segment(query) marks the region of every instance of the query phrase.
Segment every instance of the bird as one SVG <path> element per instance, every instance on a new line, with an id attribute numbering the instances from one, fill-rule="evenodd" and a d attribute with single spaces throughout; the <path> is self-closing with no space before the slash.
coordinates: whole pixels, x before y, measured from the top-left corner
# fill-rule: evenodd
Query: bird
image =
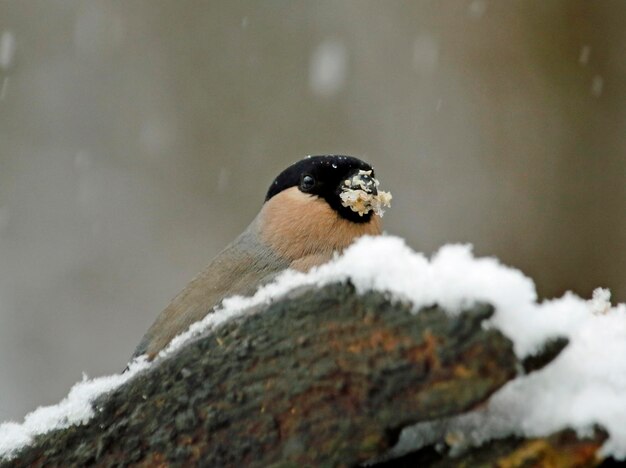
<path id="1" fill-rule="evenodd" d="M 378 189 L 379 184 L 371 165 L 355 157 L 342 155 L 320 155 L 307 157 L 294 163 L 281 172 L 270 185 L 259 213 L 242 233 L 222 250 L 171 302 L 160 314 L 145 334 L 133 354 L 133 359 L 144 354 L 151 361 L 163 350 L 172 339 L 212 311 L 227 297 L 235 295 L 250 295 L 261 285 L 268 283 L 279 273 L 288 268 L 305 271 L 329 261 L 336 252 L 341 252 L 357 238 L 365 235 L 380 236 L 383 207 L 390 206 L 391 194 Z"/>

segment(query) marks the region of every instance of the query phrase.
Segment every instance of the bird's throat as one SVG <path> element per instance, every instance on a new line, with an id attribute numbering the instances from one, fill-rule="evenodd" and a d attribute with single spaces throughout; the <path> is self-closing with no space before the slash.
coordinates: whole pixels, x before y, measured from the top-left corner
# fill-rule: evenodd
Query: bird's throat
<path id="1" fill-rule="evenodd" d="M 379 235 L 381 232 L 380 217 L 375 215 L 367 223 L 356 223 L 343 218 L 324 200 L 316 196 L 305 194 L 294 187 L 283 191 L 266 202 L 259 215 L 259 233 L 262 241 L 280 256 L 289 260 L 294 268 L 305 270 L 329 260 L 335 252 L 340 252 L 357 238 L 364 235 Z"/>

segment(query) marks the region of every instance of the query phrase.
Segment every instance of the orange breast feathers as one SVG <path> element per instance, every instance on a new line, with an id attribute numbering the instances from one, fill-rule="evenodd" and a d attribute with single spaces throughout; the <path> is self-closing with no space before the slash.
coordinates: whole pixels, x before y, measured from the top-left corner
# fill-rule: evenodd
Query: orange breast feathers
<path id="1" fill-rule="evenodd" d="M 349 245 L 358 237 L 365 235 L 381 235 L 381 221 L 379 215 L 373 215 L 370 221 L 365 223 L 355 223 L 343 218 L 321 198 L 301 192 L 297 187 L 292 187 L 278 194 L 265 203 L 260 214 L 260 239 L 280 256 L 291 262 L 291 267 L 301 270 L 307 270 L 311 267 L 325 262 L 331 259 L 334 251 L 340 252 Z"/>

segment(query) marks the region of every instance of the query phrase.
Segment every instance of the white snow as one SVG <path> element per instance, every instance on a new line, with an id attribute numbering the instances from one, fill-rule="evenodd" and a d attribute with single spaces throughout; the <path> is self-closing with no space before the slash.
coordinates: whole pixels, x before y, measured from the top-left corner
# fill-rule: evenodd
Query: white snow
<path id="1" fill-rule="evenodd" d="M 597 288 L 593 291 L 592 298 L 590 301 L 590 305 L 593 312 L 597 314 L 604 314 L 608 313 L 611 309 L 611 301 L 610 303 L 611 294 L 610 290 L 603 288 Z"/>
<path id="2" fill-rule="evenodd" d="M 412 301 L 416 314 L 421 307 L 437 303 L 454 315 L 477 301 L 487 301 L 496 307 L 496 314 L 486 325 L 499 328 L 512 339 L 518 357 L 536 352 L 548 337 L 566 336 L 571 343 L 555 360 L 540 371 L 515 379 L 494 395 L 483 410 L 436 423 L 422 424 L 404 432 L 403 442 L 415 446 L 441 436 L 460 445 L 474 444 L 511 434 L 544 435 L 566 427 L 586 432 L 595 422 L 609 431 L 610 436 L 603 449 L 605 453 L 620 457 L 626 456 L 626 355 L 626 306 L 610 307 L 608 290 L 597 290 L 589 302 L 569 293 L 559 299 L 538 303 L 533 282 L 519 271 L 502 265 L 495 258 L 474 258 L 468 245 L 445 245 L 430 259 L 410 249 L 401 238 L 389 236 L 362 238 L 334 260 L 307 273 L 286 271 L 272 283 L 261 288 L 251 297 L 233 297 L 225 300 L 220 309 L 191 326 L 189 330 L 175 338 L 159 355 L 158 360 L 170 354 L 198 334 L 242 315 L 258 313 L 261 308 L 255 306 L 271 302 L 296 287 L 307 285 L 322 285 L 350 279 L 359 293 L 371 290 L 388 291 L 394 299 Z M 116 388 L 150 365 L 139 359 L 125 374 L 84 381 L 76 385 L 59 405 L 39 409 L 28 415 L 22 424 L 6 423 L 0 426 L 0 455 L 9 456 L 17 449 L 30 442 L 33 436 L 53 429 L 86 422 L 94 414 L 90 402 L 103 393 Z"/>
<path id="3" fill-rule="evenodd" d="M 309 70 L 309 84 L 310 88 L 315 95 L 322 97 L 329 97 L 334 95 L 342 89 L 346 81 L 348 70 L 348 53 L 344 44 L 337 40 L 328 39 L 319 44 L 314 51 L 310 59 Z"/>
<path id="4" fill-rule="evenodd" d="M 591 92 L 594 97 L 600 97 L 602 94 L 604 86 L 604 79 L 599 75 L 595 75 L 592 79 L 591 88 Z"/>
<path id="5" fill-rule="evenodd" d="M 120 386 L 149 365 L 143 357 L 133 362 L 126 373 L 96 378 L 90 380 L 83 376 L 83 380 L 73 386 L 67 396 L 58 404 L 44 407 L 40 407 L 26 416 L 23 423 L 7 422 L 0 425 L 0 457 L 9 457 L 21 448 L 30 443 L 35 436 L 52 430 L 64 428 L 76 424 L 85 424 L 94 414 L 92 403 L 97 397 Z"/>
<path id="6" fill-rule="evenodd" d="M 581 48 L 579 56 L 579 63 L 585 67 L 588 63 L 590 58 L 591 52 L 591 48 L 589 45 L 585 45 Z"/>
<path id="7" fill-rule="evenodd" d="M 594 301 L 585 301 L 569 293 L 564 298 L 537 305 L 536 310 L 560 325 L 561 334 L 569 338 L 570 343 L 553 362 L 541 370 L 526 376 L 521 376 L 507 384 L 491 398 L 484 409 L 444 421 L 420 424 L 405 430 L 398 445 L 394 450 L 396 454 L 441 440 L 454 440 L 458 451 L 469 445 L 479 445 L 486 441 L 511 435 L 544 436 L 568 427 L 575 429 L 581 434 L 588 433 L 594 424 L 599 424 L 611 434 L 601 451 L 622 460 L 626 457 L 626 331 L 626 307 L 622 304 L 598 315 L 594 307 Z M 536 327 L 544 325 L 540 321 Z"/>
<path id="8" fill-rule="evenodd" d="M 487 9 L 487 0 L 474 0 L 469 4 L 468 11 L 468 16 L 473 19 L 479 19 L 484 16 Z"/>
<path id="9" fill-rule="evenodd" d="M 216 191 L 221 194 L 225 193 L 230 185 L 231 173 L 229 169 L 225 167 L 219 169 L 216 186 Z"/>
<path id="10" fill-rule="evenodd" d="M 152 156 L 169 154 L 170 149 L 174 146 L 177 135 L 177 131 L 175 123 L 161 117 L 150 117 L 143 122 L 139 130 L 138 139 L 142 149 L 147 155 Z"/>
<path id="11" fill-rule="evenodd" d="M 0 101 L 4 100 L 6 96 L 7 90 L 8 89 L 9 77 L 4 77 L 0 86 Z"/>
<path id="12" fill-rule="evenodd" d="M 15 37 L 12 32 L 8 31 L 4 31 L 0 36 L 0 68 L 8 68 L 12 64 L 15 53 L 16 45 Z"/>

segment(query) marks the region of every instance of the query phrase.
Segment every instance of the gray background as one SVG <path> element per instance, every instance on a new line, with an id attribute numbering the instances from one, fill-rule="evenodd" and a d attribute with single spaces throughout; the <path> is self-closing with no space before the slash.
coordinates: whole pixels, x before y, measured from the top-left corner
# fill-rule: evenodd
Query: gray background
<path id="1" fill-rule="evenodd" d="M 393 207 L 384 218 L 386 231 L 405 237 L 411 246 L 428 254 L 446 242 L 472 242 L 478 255 L 495 255 L 533 277 L 543 298 L 571 290 L 588 297 L 595 286 L 610 286 L 618 300 L 626 299 L 625 268 L 626 2 L 577 0 L 369 1 L 151 1 L 0 0 L 0 419 L 19 418 L 38 405 L 57 402 L 84 371 L 92 376 L 121 371 L 140 337 L 169 299 L 253 218 L 273 177 L 289 163 L 307 154 L 334 152 L 358 155 L 374 164 L 384 187 L 394 193 Z"/>

